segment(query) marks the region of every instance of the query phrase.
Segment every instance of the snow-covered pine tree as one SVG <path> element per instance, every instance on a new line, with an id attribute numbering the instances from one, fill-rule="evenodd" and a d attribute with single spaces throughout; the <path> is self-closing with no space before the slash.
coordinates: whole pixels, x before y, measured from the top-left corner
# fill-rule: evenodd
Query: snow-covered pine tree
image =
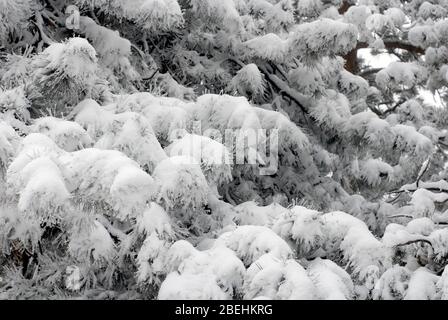
<path id="1" fill-rule="evenodd" d="M 246 0 L 0 0 L 0 298 L 199 299 L 448 299 L 448 173 L 446 165 L 448 110 L 448 2 L 444 0 Z M 243 139 L 245 133 L 264 131 L 265 135 L 241 148 L 226 140 Z M 275 151 L 268 156 L 259 146 Z"/>

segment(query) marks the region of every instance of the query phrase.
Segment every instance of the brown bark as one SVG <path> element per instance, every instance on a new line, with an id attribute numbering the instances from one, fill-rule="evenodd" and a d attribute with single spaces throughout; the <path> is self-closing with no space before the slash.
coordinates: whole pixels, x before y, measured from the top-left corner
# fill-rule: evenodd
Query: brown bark
<path id="1" fill-rule="evenodd" d="M 369 44 L 365 42 L 359 42 L 356 47 L 344 56 L 345 61 L 346 61 L 345 65 L 345 69 L 351 73 L 356 74 L 359 70 L 359 65 L 357 55 L 359 49 L 368 48 Z M 425 53 L 425 50 L 419 47 L 414 46 L 408 42 L 397 40 L 393 41 L 384 41 L 385 48 L 389 50 L 394 49 L 401 49 L 416 54 L 421 55 Z"/>
<path id="2" fill-rule="evenodd" d="M 338 10 L 339 14 L 344 14 L 352 5 L 353 7 L 353 3 L 350 2 L 352 1 L 344 0 L 341 5 L 341 6 Z"/>

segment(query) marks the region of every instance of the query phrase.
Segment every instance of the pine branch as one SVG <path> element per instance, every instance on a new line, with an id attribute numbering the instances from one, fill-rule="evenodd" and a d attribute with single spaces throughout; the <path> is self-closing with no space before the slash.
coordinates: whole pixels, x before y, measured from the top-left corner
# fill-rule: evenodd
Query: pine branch
<path id="1" fill-rule="evenodd" d="M 422 239 L 416 239 L 407 241 L 403 243 L 400 243 L 393 246 L 396 247 L 403 246 L 420 242 L 426 243 L 430 245 L 431 246 L 433 246 L 430 240 L 429 240 L 425 238 L 420 238 Z"/>

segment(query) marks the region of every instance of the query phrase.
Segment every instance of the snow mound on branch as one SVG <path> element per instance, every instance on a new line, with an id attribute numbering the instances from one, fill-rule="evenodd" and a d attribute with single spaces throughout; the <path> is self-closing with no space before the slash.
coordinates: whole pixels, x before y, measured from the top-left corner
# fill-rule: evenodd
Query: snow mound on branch
<path id="1" fill-rule="evenodd" d="M 113 115 L 112 121 L 105 129 L 105 134 L 96 142 L 95 147 L 101 149 L 111 149 L 123 152 L 126 155 L 136 161 L 144 168 L 151 173 L 159 162 L 167 158 L 165 153 L 159 143 L 153 131 L 149 121 L 145 117 L 133 112 L 126 112 Z"/>
<path id="2" fill-rule="evenodd" d="M 351 215 L 344 212 L 338 211 L 334 211 L 322 215 L 321 218 L 323 224 L 322 231 L 328 241 L 325 241 L 325 249 L 327 253 L 332 253 L 337 252 L 340 248 L 341 243 L 344 239 L 348 233 L 351 228 L 358 228 L 363 230 L 368 231 L 368 227 L 364 222 L 357 218 Z"/>
<path id="3" fill-rule="evenodd" d="M 357 28 L 353 25 L 330 19 L 324 18 L 313 22 L 297 25 L 292 36 L 288 41 L 291 53 L 295 56 L 304 61 L 312 60 L 323 56 L 342 55 L 347 53 L 356 46 L 357 40 Z"/>
<path id="4" fill-rule="evenodd" d="M 323 93 L 323 87 L 325 87 L 325 84 L 321 74 L 318 69 L 314 68 L 310 68 L 306 66 L 300 66 L 300 67 L 290 70 L 288 75 L 291 82 L 296 87 L 298 91 L 307 96 L 317 96 Z"/>
<path id="5" fill-rule="evenodd" d="M 448 268 L 446 265 L 443 272 L 436 285 L 437 287 L 438 294 L 441 300 L 448 300 Z"/>
<path id="6" fill-rule="evenodd" d="M 428 239 L 431 243 L 433 248 L 434 260 L 437 261 L 444 261 L 448 255 L 448 247 L 447 249 L 446 244 L 448 241 L 448 229 L 439 229 L 434 231 L 429 235 Z"/>
<path id="7" fill-rule="evenodd" d="M 415 153 L 418 157 L 422 158 L 426 158 L 431 153 L 433 149 L 433 145 L 430 139 L 420 133 L 417 132 L 414 127 L 410 126 L 397 124 L 391 128 L 393 132 L 398 138 L 396 142 L 397 146 L 403 150 Z"/>
<path id="8" fill-rule="evenodd" d="M 411 88 L 416 85 L 425 81 L 428 76 L 426 68 L 423 67 L 415 63 L 399 62 L 391 62 L 388 66 L 377 73 L 375 79 L 376 83 L 380 88 L 384 90 L 388 90 L 397 89 L 403 87 L 407 88 Z"/>
<path id="9" fill-rule="evenodd" d="M 368 95 L 369 87 L 369 83 L 363 78 L 359 76 L 354 75 L 346 70 L 342 70 L 339 77 L 338 82 L 338 87 L 341 92 L 349 97 L 350 99 L 355 101 Z"/>
<path id="10" fill-rule="evenodd" d="M 433 221 L 426 217 L 422 217 L 424 218 L 417 218 L 412 220 L 407 224 L 406 229 L 411 233 L 416 234 L 420 234 L 426 236 L 430 235 L 435 229 L 435 225 Z"/>
<path id="11" fill-rule="evenodd" d="M 300 257 L 312 255 L 315 251 L 320 249 L 324 245 L 325 237 L 322 230 L 322 222 L 320 218 L 321 214 L 317 211 L 308 209 L 301 206 L 296 206 L 282 213 L 272 226 L 272 230 L 278 234 L 282 238 L 290 241 L 295 244 L 295 247 Z"/>
<path id="12" fill-rule="evenodd" d="M 365 23 L 368 30 L 380 34 L 384 34 L 388 32 L 394 33 L 398 29 L 406 22 L 406 16 L 401 9 L 397 8 L 390 8 L 385 10 L 383 14 L 377 13 L 371 14 L 373 15 L 368 16 Z"/>
<path id="13" fill-rule="evenodd" d="M 91 137 L 95 139 L 103 135 L 106 131 L 106 127 L 112 122 L 113 118 L 113 113 L 103 109 L 97 102 L 91 99 L 86 99 L 82 101 L 73 109 L 72 114 L 74 116 L 74 120 L 84 128 L 88 133 Z"/>
<path id="14" fill-rule="evenodd" d="M 370 7 L 365 5 L 355 5 L 357 6 L 352 6 L 348 8 L 344 15 L 344 19 L 345 21 L 354 25 L 357 27 L 360 33 L 361 39 L 368 38 L 368 34 L 367 30 L 366 21 L 368 17 L 372 15 L 372 11 Z"/>
<path id="15" fill-rule="evenodd" d="M 247 266 L 251 264 L 265 253 L 270 253 L 275 257 L 279 259 L 286 259 L 293 256 L 293 252 L 286 242 L 270 229 L 263 226 L 248 226 L 239 226 L 234 230 L 223 233 L 216 241 L 215 246 L 219 246 L 223 244 L 230 249 L 236 252 L 237 255 L 243 262 Z"/>
<path id="16" fill-rule="evenodd" d="M 152 235 L 154 233 L 159 237 L 163 239 L 170 239 L 174 238 L 174 231 L 171 224 L 172 223 L 170 218 L 166 211 L 159 205 L 155 202 L 151 202 L 149 207 L 143 213 L 137 217 L 137 221 L 136 226 L 138 232 L 146 236 Z"/>
<path id="17" fill-rule="evenodd" d="M 406 293 L 411 277 L 411 272 L 407 269 L 398 265 L 394 265 L 383 273 L 378 281 L 375 285 L 373 295 L 375 299 L 382 300 L 401 300 L 405 297 Z"/>
<path id="18" fill-rule="evenodd" d="M 320 299 L 329 300 L 349 300 L 353 298 L 354 294 L 354 290 L 353 283 L 348 273 L 330 260 L 316 258 L 308 265 L 307 272 L 309 277 L 316 288 L 316 294 Z"/>
<path id="19" fill-rule="evenodd" d="M 244 299 L 247 300 L 252 299 L 258 296 L 263 296 L 273 298 L 276 296 L 279 284 L 282 280 L 283 274 L 282 270 L 283 266 L 282 261 L 268 253 L 263 255 L 253 262 L 247 270 L 247 274 L 244 281 Z"/>
<path id="20" fill-rule="evenodd" d="M 223 137 L 225 134 L 225 129 L 241 129 L 245 130 L 254 129 L 261 129 L 262 127 L 255 108 L 249 103 L 245 97 L 236 97 L 225 95 L 206 94 L 198 97 L 196 104 L 186 106 L 187 112 L 191 112 L 193 120 L 200 121 L 202 130 L 215 129 L 220 131 Z"/>
<path id="21" fill-rule="evenodd" d="M 0 120 L 0 176 L 2 179 L 4 174 L 8 165 L 12 160 L 19 145 L 20 138 L 13 128 L 5 122 Z"/>
<path id="22" fill-rule="evenodd" d="M 199 251 L 182 241 L 175 242 L 167 253 L 165 263 L 169 271 L 178 271 L 181 275 L 196 274 L 208 274 L 211 279 L 213 279 L 226 294 L 231 297 L 237 294 L 243 283 L 243 279 L 246 272 L 245 268 L 240 259 L 236 256 L 235 252 L 224 246 L 220 245 L 215 246 L 207 250 Z M 179 250 L 186 247 L 186 251 Z"/>
<path id="23" fill-rule="evenodd" d="M 435 299 L 437 291 L 437 283 L 440 277 L 439 277 L 426 268 L 422 267 L 412 273 L 404 299 L 407 300 L 431 300 Z"/>
<path id="24" fill-rule="evenodd" d="M 33 12 L 34 2 L 31 0 L 3 0 L 0 4 L 0 45 L 7 45 L 9 42 L 9 37 L 14 34 L 21 34 L 21 31 L 25 29 L 28 24 L 28 19 L 32 16 Z"/>
<path id="25" fill-rule="evenodd" d="M 408 33 L 408 38 L 411 44 L 418 47 L 425 48 L 437 45 L 439 40 L 436 32 L 432 25 L 417 25 L 410 29 Z"/>
<path id="26" fill-rule="evenodd" d="M 91 18 L 82 16 L 80 19 L 80 32 L 86 36 L 92 43 L 98 53 L 102 65 L 109 67 L 114 71 L 125 76 L 131 80 L 139 78 L 139 76 L 130 63 L 129 58 L 131 55 L 131 45 L 130 41 L 124 38 L 120 37 L 119 32 L 99 25 Z"/>
<path id="27" fill-rule="evenodd" d="M 183 274 L 181 275 L 176 272 L 171 272 L 166 278 L 159 289 L 158 298 L 160 300 L 226 300 L 230 298 L 217 284 L 209 274 Z"/>
<path id="28" fill-rule="evenodd" d="M 123 18 L 132 21 L 148 31 L 155 33 L 165 31 L 169 31 L 181 25 L 183 21 L 182 11 L 177 1 L 175 0 L 135 0 L 131 3 L 126 0 L 115 0 L 111 2 L 106 0 L 99 0 L 92 3 L 90 0 L 77 0 L 76 3 L 81 6 L 90 7 L 94 7 L 108 14 L 111 14 L 119 18 Z"/>
<path id="29" fill-rule="evenodd" d="M 140 113 L 148 119 L 154 132 L 161 143 L 171 142 L 172 137 L 178 138 L 176 135 L 184 132 L 187 127 L 187 123 L 189 119 L 189 115 L 185 109 L 186 102 L 176 98 L 168 97 L 157 97 L 145 92 L 143 93 L 136 93 L 129 95 L 120 96 L 114 107 L 114 112 L 120 113 L 130 111 Z"/>
<path id="30" fill-rule="evenodd" d="M 48 156 L 53 158 L 57 158 L 64 153 L 50 138 L 42 134 L 38 133 L 32 133 L 23 138 L 16 150 L 17 155 L 14 159 L 10 164 L 8 168 L 7 173 L 8 178 L 12 181 L 16 179 L 16 175 L 29 163 L 33 160 L 38 158 L 42 156 Z"/>
<path id="31" fill-rule="evenodd" d="M 79 232 L 72 234 L 68 246 L 68 250 L 71 255 L 80 261 L 89 263 L 92 257 L 94 262 L 100 264 L 112 262 L 116 255 L 115 245 L 110 235 L 103 225 L 97 221 L 94 221 L 91 228 L 85 228 Z"/>
<path id="32" fill-rule="evenodd" d="M 287 209 L 283 207 L 279 204 L 274 202 L 267 206 L 262 207 L 257 205 L 254 201 L 250 201 L 238 205 L 234 208 L 236 213 L 234 219 L 238 225 L 250 225 L 271 226 L 278 216 L 285 212 Z"/>
<path id="33" fill-rule="evenodd" d="M 360 279 L 369 280 L 368 276 L 370 275 L 373 268 L 381 272 L 388 268 L 392 262 L 392 250 L 376 238 L 368 229 L 356 227 L 352 227 L 348 231 L 344 239 L 341 243 L 340 249 L 342 250 L 344 258 L 353 269 L 354 274 L 358 276 Z"/>
<path id="34" fill-rule="evenodd" d="M 284 281 L 280 285 L 278 289 L 277 298 L 282 300 L 286 299 L 291 300 L 311 300 L 316 298 L 317 293 L 314 284 L 305 270 L 300 264 L 293 260 L 288 260 L 285 264 L 283 271 L 283 275 Z"/>
<path id="35" fill-rule="evenodd" d="M 232 179 L 231 170 L 232 156 L 228 150 L 223 144 L 208 137 L 191 134 L 187 134 L 183 137 L 173 142 L 166 150 L 170 157 L 177 156 L 185 156 L 190 157 L 196 160 L 195 164 L 200 164 L 203 173 L 210 185 L 218 185 Z"/>
<path id="36" fill-rule="evenodd" d="M 62 149 L 69 152 L 78 150 L 82 148 L 88 147 L 92 144 L 92 140 L 85 130 L 76 122 L 68 121 L 53 117 L 42 117 L 35 120 L 31 129 L 32 132 L 41 133 L 47 136 L 51 139 Z"/>
<path id="37" fill-rule="evenodd" d="M 242 95 L 247 96 L 258 96 L 262 95 L 265 89 L 265 83 L 264 78 L 256 64 L 251 63 L 246 65 L 238 71 L 236 75 L 232 79 L 228 87 L 228 91 L 235 91 Z"/>
<path id="38" fill-rule="evenodd" d="M 249 49 L 249 55 L 260 58 L 277 62 L 281 62 L 285 59 L 288 45 L 287 40 L 283 40 L 277 35 L 273 33 L 268 33 L 268 34 L 252 38 L 242 44 Z"/>
<path id="39" fill-rule="evenodd" d="M 268 32 L 280 32 L 294 24 L 295 21 L 294 16 L 294 10 L 291 1 L 279 1 L 273 5 L 270 9 L 264 12 L 264 19 L 265 27 Z"/>
<path id="40" fill-rule="evenodd" d="M 319 124 L 327 126 L 329 128 L 342 128 L 350 117 L 351 115 L 349 106 L 349 102 L 346 96 L 335 91 L 329 90 L 326 96 L 321 97 L 318 101 L 315 107 L 311 110 L 311 114 L 316 120 Z"/>
<path id="41" fill-rule="evenodd" d="M 382 182 L 384 177 L 389 181 L 394 178 L 394 171 L 393 167 L 379 159 L 370 159 L 361 162 L 360 169 L 360 174 L 361 178 L 365 179 L 369 185 L 373 186 L 377 186 Z"/>
<path id="42" fill-rule="evenodd" d="M 0 118 L 8 122 L 13 126 L 18 126 L 20 130 L 23 125 L 20 121 L 25 122 L 30 121 L 30 114 L 28 108 L 32 106 L 26 95 L 23 87 L 17 87 L 12 89 L 3 91 L 0 90 Z M 21 120 L 17 122 L 16 118 Z"/>
<path id="43" fill-rule="evenodd" d="M 394 134 L 389 123 L 385 120 L 381 119 L 371 111 L 364 111 L 351 116 L 345 124 L 343 129 L 346 134 L 350 136 L 354 135 L 363 137 L 365 139 L 374 146 L 378 147 L 382 147 L 386 146 L 390 144 L 391 138 Z"/>
<path id="44" fill-rule="evenodd" d="M 152 32 L 172 30 L 180 26 L 183 22 L 183 16 L 181 8 L 176 0 L 140 0 L 141 6 L 135 6 L 134 4 L 126 6 L 126 11 L 131 15 L 135 17 L 135 21 L 143 26 L 143 28 Z"/>
<path id="45" fill-rule="evenodd" d="M 157 139 L 155 134 L 152 129 L 151 123 L 146 117 L 135 112 L 124 112 L 116 114 L 112 111 L 118 107 L 114 106 L 101 107 L 94 100 L 86 99 L 76 106 L 72 113 L 75 117 L 75 121 L 85 128 L 90 135 L 98 139 L 95 145 L 96 148 L 103 149 L 113 149 L 122 152 L 139 163 L 143 167 L 148 171 L 152 171 L 159 162 L 166 159 L 166 155 Z"/>
<path id="46" fill-rule="evenodd" d="M 402 26 L 406 21 L 406 17 L 405 13 L 399 8 L 393 7 L 384 11 L 384 15 L 389 18 L 393 22 L 394 26 L 398 28 Z"/>
<path id="47" fill-rule="evenodd" d="M 426 1 L 422 3 L 418 9 L 418 11 L 417 15 L 423 19 L 429 19 L 436 20 L 439 18 L 445 17 L 447 13 L 447 9 L 442 6 L 437 4 L 433 4 L 427 1 Z"/>
<path id="48" fill-rule="evenodd" d="M 268 145 L 271 153 L 271 159 L 276 150 L 282 157 L 283 164 L 296 164 L 300 161 L 306 161 L 306 155 L 309 155 L 310 151 L 310 142 L 307 136 L 300 127 L 295 124 L 283 114 L 279 112 L 254 107 L 259 122 L 264 131 L 260 132 L 266 132 L 266 137 L 265 141 L 258 141 L 257 150 L 259 150 L 263 157 L 265 154 L 264 145 Z M 307 168 L 311 168 L 311 164 L 306 163 Z"/>
<path id="49" fill-rule="evenodd" d="M 112 150 L 102 150 L 91 148 L 66 154 L 60 157 L 59 160 L 64 169 L 64 175 L 71 190 L 75 191 L 76 201 L 82 200 L 86 205 L 100 204 L 97 208 L 108 209 L 114 209 L 110 213 L 118 218 L 123 220 L 129 217 L 134 217 L 145 208 L 147 202 L 154 195 L 155 189 L 155 183 L 151 176 L 145 173 L 136 162 L 130 159 L 120 152 Z"/>
<path id="50" fill-rule="evenodd" d="M 202 17 L 207 17 L 213 21 L 221 24 L 228 28 L 234 25 L 239 23 L 240 16 L 236 8 L 233 0 L 191 0 L 192 10 L 197 16 Z"/>
<path id="51" fill-rule="evenodd" d="M 167 72 L 163 74 L 159 72 L 155 77 L 160 87 L 167 96 L 173 97 L 184 100 L 191 100 L 196 97 L 196 95 L 193 88 L 186 87 L 180 84 Z"/>
<path id="52" fill-rule="evenodd" d="M 440 20 L 435 23 L 434 27 L 437 33 L 440 43 L 443 44 L 448 43 L 448 19 L 442 19 L 444 20 Z"/>
<path id="53" fill-rule="evenodd" d="M 36 70 L 35 76 L 37 77 L 37 81 L 44 81 L 48 73 L 53 72 L 57 74 L 60 80 L 65 76 L 75 81 L 75 83 L 83 88 L 86 88 L 86 84 L 93 84 L 94 76 L 96 69 L 96 65 L 97 59 L 95 50 L 86 39 L 78 37 L 68 39 L 65 43 L 55 43 L 51 45 L 42 52 L 34 62 Z"/>
<path id="54" fill-rule="evenodd" d="M 396 224 L 391 222 L 386 228 L 384 234 L 382 238 L 382 243 L 391 248 L 414 241 L 426 238 L 421 235 L 410 232 L 408 228 L 402 225 Z"/>
<path id="55" fill-rule="evenodd" d="M 297 12 L 300 16 L 307 17 L 318 17 L 323 10 L 323 5 L 321 0 L 298 0 L 296 8 Z"/>
<path id="56" fill-rule="evenodd" d="M 445 193 L 435 193 L 422 188 L 415 191 L 412 195 L 411 199 L 409 203 L 412 205 L 411 212 L 415 217 L 432 217 L 435 211 L 436 207 L 435 203 L 442 203 L 448 200 L 448 195 Z"/>
<path id="57" fill-rule="evenodd" d="M 18 178 L 16 175 L 8 177 L 9 190 L 19 195 L 18 204 L 18 210 L 31 219 L 37 218 L 41 223 L 45 223 L 49 225 L 55 224 L 60 221 L 65 213 L 70 196 L 65 184 L 64 179 L 57 165 L 48 157 L 40 157 L 28 163 L 19 173 Z"/>
<path id="58" fill-rule="evenodd" d="M 205 177 L 195 159 L 187 156 L 175 156 L 164 160 L 159 163 L 153 172 L 153 176 L 158 185 L 157 199 L 163 203 L 166 208 L 179 208 L 190 211 L 191 215 L 195 209 L 198 209 L 207 203 L 207 196 L 209 187 Z"/>
<path id="59" fill-rule="evenodd" d="M 32 58 L 31 65 L 32 73 L 31 77 L 33 81 L 29 88 L 29 95 L 33 97 L 33 106 L 43 109 L 50 108 L 52 114 L 64 114 L 69 111 L 68 106 L 72 106 L 89 97 L 101 95 L 101 80 L 98 71 L 98 64 L 95 50 L 85 38 L 74 37 L 62 43 L 53 43 L 42 52 Z"/>
<path id="60" fill-rule="evenodd" d="M 243 289 L 244 293 L 244 299 L 253 299 L 260 296 L 266 297 L 270 299 L 295 299 L 299 300 L 310 299 L 316 299 L 316 288 L 303 267 L 293 260 L 280 260 L 268 252 L 262 256 L 250 265 L 245 276 Z"/>
<path id="61" fill-rule="evenodd" d="M 158 277 L 161 275 L 166 274 L 163 258 L 167 252 L 170 244 L 165 240 L 161 239 L 159 233 L 155 232 L 147 236 L 137 255 L 136 261 L 137 263 L 137 282 L 140 284 L 147 283 L 159 285 L 160 281 Z"/>

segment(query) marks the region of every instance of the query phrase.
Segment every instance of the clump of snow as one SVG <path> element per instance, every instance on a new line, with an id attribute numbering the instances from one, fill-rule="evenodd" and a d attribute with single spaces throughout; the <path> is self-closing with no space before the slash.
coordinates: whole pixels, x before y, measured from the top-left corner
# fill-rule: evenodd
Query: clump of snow
<path id="1" fill-rule="evenodd" d="M 134 217 L 145 208 L 147 201 L 151 199 L 154 195 L 155 189 L 155 183 L 151 176 L 144 172 L 135 161 L 130 159 L 120 152 L 112 150 L 102 150 L 91 148 L 62 155 L 59 160 L 64 169 L 64 175 L 67 181 L 67 185 L 75 192 L 76 201 L 81 201 L 87 205 L 99 204 L 99 208 L 112 209 L 117 218 L 122 219 L 129 217 Z"/>
<path id="2" fill-rule="evenodd" d="M 81 87 L 86 88 L 86 84 L 93 85 L 97 59 L 95 49 L 91 46 L 87 40 L 79 37 L 71 38 L 66 43 L 56 43 L 51 45 L 41 53 L 35 63 L 36 72 L 35 76 L 38 77 L 38 81 L 45 81 L 48 72 L 51 71 L 58 74 L 61 78 L 64 76 L 74 80 L 76 84 L 80 85 Z"/>
<path id="3" fill-rule="evenodd" d="M 95 147 L 101 149 L 109 149 L 121 151 L 129 157 L 137 162 L 148 171 L 152 172 L 159 162 L 167 158 L 167 157 L 156 137 L 149 122 L 145 117 L 133 112 L 127 112 L 113 115 L 112 122 L 104 128 L 105 134 L 95 143 Z"/>
<path id="4" fill-rule="evenodd" d="M 257 57 L 268 60 L 271 60 L 277 62 L 281 62 L 285 59 L 288 48 L 287 40 L 282 39 L 276 34 L 272 33 L 268 33 L 251 39 L 243 43 L 249 50 L 249 55 Z"/>
<path id="5" fill-rule="evenodd" d="M 106 126 L 111 123 L 113 118 L 113 114 L 101 108 L 101 106 L 95 101 L 91 99 L 86 99 L 82 101 L 73 109 L 72 114 L 74 117 L 75 122 L 79 123 L 88 133 L 93 139 L 100 137 L 106 130 Z"/>
<path id="6" fill-rule="evenodd" d="M 405 297 L 407 288 L 408 288 L 411 277 L 411 272 L 407 269 L 398 265 L 394 265 L 383 273 L 378 281 L 375 286 L 373 295 L 375 299 L 384 300 L 401 300 Z"/>
<path id="7" fill-rule="evenodd" d="M 427 19 L 431 19 L 435 20 L 439 18 L 445 17 L 447 13 L 447 9 L 440 5 L 431 3 L 427 1 L 424 1 L 420 6 L 418 10 L 418 16 L 425 20 Z"/>
<path id="8" fill-rule="evenodd" d="M 209 188 L 205 177 L 195 159 L 187 156 L 174 156 L 160 162 L 153 172 L 153 176 L 158 185 L 157 200 L 162 202 L 166 208 L 180 208 L 189 211 L 191 216 L 195 209 L 200 208 L 207 203 L 207 194 Z"/>
<path id="9" fill-rule="evenodd" d="M 422 267 L 412 273 L 412 275 L 409 281 L 408 288 L 404 297 L 405 300 L 433 300 L 436 295 L 436 285 L 439 279 L 439 277 L 432 272 L 426 268 Z"/>
<path id="10" fill-rule="evenodd" d="M 12 160 L 18 147 L 20 138 L 19 136 L 12 127 L 3 121 L 0 120 L 0 176 L 2 180 L 8 165 Z"/>
<path id="11" fill-rule="evenodd" d="M 392 250 L 385 245 L 374 236 L 370 231 L 363 228 L 353 227 L 348 230 L 347 234 L 341 244 L 340 249 L 342 250 L 344 258 L 353 269 L 354 273 L 358 275 L 361 278 L 365 278 L 366 272 L 369 272 L 372 266 L 381 271 L 383 271 L 391 265 L 392 254 Z"/>
<path id="12" fill-rule="evenodd" d="M 320 218 L 321 214 L 317 211 L 311 210 L 301 206 L 296 206 L 291 209 L 283 213 L 273 224 L 272 229 L 275 232 L 281 237 L 295 243 L 296 249 L 299 256 L 304 256 L 306 257 L 312 254 L 323 246 L 325 240 L 325 236 L 322 230 L 322 222 Z"/>
<path id="13" fill-rule="evenodd" d="M 308 265 L 307 272 L 310 279 L 311 279 L 317 290 L 317 295 L 320 299 L 329 300 L 350 300 L 354 295 L 354 290 L 353 283 L 348 273 L 330 260 L 317 258 Z"/>
<path id="14" fill-rule="evenodd" d="M 286 259 L 293 256 L 293 252 L 286 242 L 270 229 L 263 226 L 253 226 L 247 225 L 238 227 L 234 230 L 223 233 L 217 240 L 215 244 L 217 246 L 223 244 L 230 249 L 235 251 L 237 255 L 244 263 L 247 266 L 251 264 L 265 253 L 270 253 L 275 257 L 279 259 Z"/>
<path id="15" fill-rule="evenodd" d="M 31 131 L 41 133 L 47 136 L 51 139 L 62 149 L 69 152 L 78 150 L 86 147 L 90 147 L 92 143 L 92 139 L 88 134 L 78 123 L 53 117 L 42 117 L 34 121 Z"/>
<path id="16" fill-rule="evenodd" d="M 31 0 L 2 0 L 0 14 L 0 45 L 4 46 L 9 43 L 9 37 L 14 34 L 21 34 L 21 31 L 25 29 L 28 24 L 28 19 L 32 16 L 33 12 L 34 2 Z"/>
<path id="17" fill-rule="evenodd" d="M 179 156 L 185 156 L 190 157 L 195 160 L 195 164 L 200 165 L 203 173 L 210 185 L 218 185 L 232 179 L 231 170 L 232 156 L 226 146 L 217 141 L 205 136 L 201 136 L 192 134 L 187 134 L 180 139 L 174 141 L 171 145 L 166 148 L 166 151 L 170 157 Z"/>
<path id="18" fill-rule="evenodd" d="M 313 22 L 300 24 L 296 27 L 292 36 L 289 40 L 290 51 L 293 55 L 301 60 L 306 61 L 323 56 L 342 55 L 347 53 L 356 46 L 357 38 L 357 30 L 354 25 L 348 24 L 342 22 L 324 18 Z"/>
<path id="19" fill-rule="evenodd" d="M 238 71 L 236 75 L 232 79 L 228 87 L 228 91 L 235 91 L 242 95 L 247 96 L 258 96 L 262 95 L 265 89 L 265 83 L 264 78 L 257 66 L 252 63 L 246 65 Z"/>
<path id="20" fill-rule="evenodd" d="M 411 44 L 420 47 L 425 48 L 437 45 L 439 40 L 436 32 L 433 27 L 434 26 L 428 25 L 417 25 L 410 29 L 408 33 L 408 38 Z"/>
<path id="21" fill-rule="evenodd" d="M 89 263 L 93 257 L 93 262 L 100 264 L 112 262 L 116 255 L 115 245 L 110 235 L 103 225 L 97 221 L 94 221 L 92 228 L 85 228 L 79 232 L 72 234 L 68 246 L 68 250 L 72 256 L 80 261 Z"/>
<path id="22" fill-rule="evenodd" d="M 271 299 L 295 299 L 299 300 L 308 299 L 316 299 L 316 289 L 313 283 L 309 277 L 306 271 L 300 264 L 293 260 L 280 260 L 268 252 L 251 264 L 247 271 L 243 287 L 244 295 L 244 299 L 253 299 L 262 296 Z"/>
<path id="23" fill-rule="evenodd" d="M 169 244 L 164 240 L 159 237 L 155 231 L 149 235 L 144 241 L 138 253 L 136 258 L 137 266 L 137 280 L 139 284 L 146 283 L 154 284 L 160 285 L 158 276 L 166 274 L 163 258 L 169 248 Z"/>
<path id="24" fill-rule="evenodd" d="M 288 74 L 291 82 L 294 84 L 298 91 L 305 95 L 310 96 L 315 96 L 323 93 L 322 89 L 325 85 L 321 75 L 318 69 L 314 68 L 310 68 L 305 66 L 301 66 L 295 69 L 291 69 Z"/>
<path id="25" fill-rule="evenodd" d="M 30 102 L 26 96 L 23 87 L 17 87 L 12 89 L 3 91 L 0 90 L 0 118 L 3 118 L 5 120 L 9 118 L 17 118 L 24 122 L 28 122 L 30 119 L 30 114 L 28 110 L 31 106 Z M 9 124 L 14 125 L 18 122 L 14 121 L 15 122 Z"/>
<path id="26" fill-rule="evenodd" d="M 172 227 L 171 219 L 165 210 L 161 206 L 154 202 L 151 202 L 149 208 L 145 209 L 143 213 L 137 217 L 137 221 L 136 226 L 138 232 L 144 235 L 148 236 L 154 233 L 158 236 L 162 238 L 169 239 L 174 238 L 174 231 Z"/>
<path id="27" fill-rule="evenodd" d="M 323 5 L 321 0 L 298 0 L 296 8 L 297 12 L 300 16 L 307 17 L 315 17 L 319 16 L 323 9 Z"/>
<path id="28" fill-rule="evenodd" d="M 369 159 L 362 162 L 360 166 L 360 174 L 362 178 L 366 180 L 368 184 L 374 186 L 378 185 L 382 182 L 384 178 L 388 180 L 392 180 L 394 175 L 394 169 L 388 164 L 384 162 L 380 159 Z"/>
<path id="29" fill-rule="evenodd" d="M 230 298 L 217 284 L 213 278 L 208 274 L 180 274 L 176 272 L 171 272 L 166 278 L 161 285 L 159 290 L 158 297 L 159 300 L 225 300 Z"/>
<path id="30" fill-rule="evenodd" d="M 58 223 L 66 213 L 67 206 L 70 195 L 65 185 L 64 179 L 57 165 L 48 157 L 40 157 L 31 161 L 16 175 L 9 175 L 7 182 L 10 190 L 19 195 L 18 204 L 18 210 L 31 219 L 37 218 L 41 223 L 45 223 L 49 225 Z"/>
<path id="31" fill-rule="evenodd" d="M 250 201 L 241 204 L 235 207 L 235 216 L 234 220 L 236 221 L 238 225 L 250 225 L 271 226 L 276 219 L 283 213 L 288 210 L 279 204 L 274 202 L 267 206 L 262 207 L 257 205 L 254 201 Z"/>
<path id="32" fill-rule="evenodd" d="M 419 65 L 414 63 L 400 62 L 391 62 L 387 68 L 383 69 L 377 73 L 375 79 L 376 83 L 381 89 L 386 90 L 390 90 L 398 88 L 411 88 L 416 85 L 425 81 L 428 77 L 427 70 L 423 67 Z"/>

